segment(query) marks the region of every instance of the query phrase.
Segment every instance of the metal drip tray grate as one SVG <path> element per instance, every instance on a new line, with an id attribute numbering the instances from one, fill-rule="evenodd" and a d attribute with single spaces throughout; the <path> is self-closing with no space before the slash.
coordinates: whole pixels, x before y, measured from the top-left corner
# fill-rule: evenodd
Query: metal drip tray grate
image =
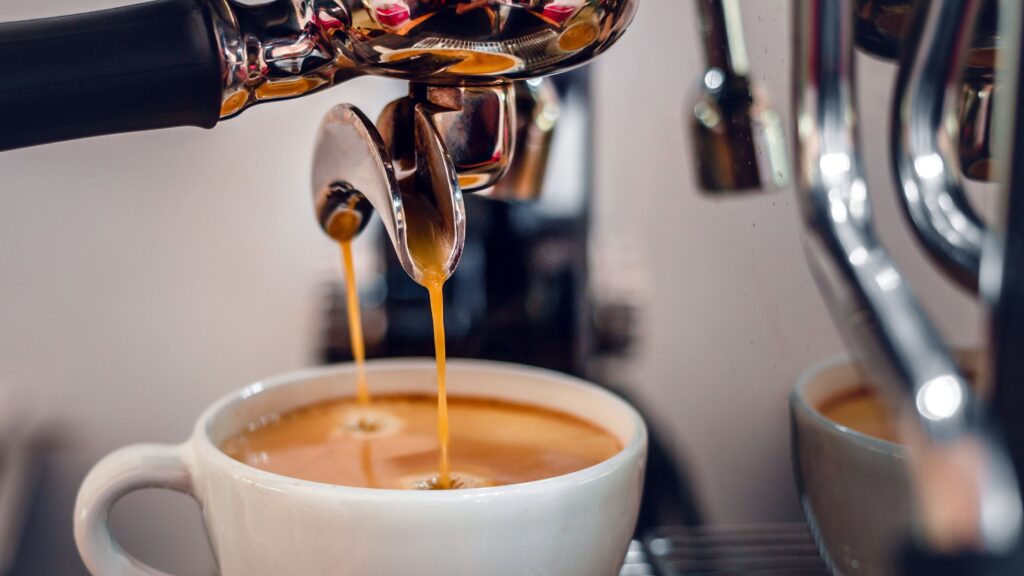
<path id="1" fill-rule="evenodd" d="M 630 545 L 623 568 L 620 572 L 620 576 L 658 576 L 653 567 L 650 563 L 642 545 L 640 541 L 633 541 Z"/>
<path id="2" fill-rule="evenodd" d="M 762 525 L 705 527 L 676 527 L 655 529 L 645 536 L 643 553 L 653 570 L 649 572 L 626 572 L 624 567 L 623 575 L 646 574 L 662 576 L 713 575 L 741 575 L 764 576 L 774 575 L 829 576 L 828 571 L 819 554 L 811 533 L 804 524 L 766 524 Z"/>

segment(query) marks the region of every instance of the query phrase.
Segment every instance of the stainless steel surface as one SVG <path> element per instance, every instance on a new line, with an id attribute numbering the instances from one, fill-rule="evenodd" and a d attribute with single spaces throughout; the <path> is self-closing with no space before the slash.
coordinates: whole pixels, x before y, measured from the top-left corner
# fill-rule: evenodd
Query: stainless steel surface
<path id="1" fill-rule="evenodd" d="M 557 119 L 557 95 L 545 94 L 541 101 L 525 82 L 492 86 L 451 87 L 412 83 L 409 95 L 386 105 L 375 128 L 359 111 L 348 105 L 341 116 L 334 110 L 325 118 L 317 146 L 313 182 L 317 216 L 324 230 L 335 239 L 350 239 L 363 229 L 369 216 L 371 206 L 379 212 L 404 269 L 418 282 L 422 274 L 409 253 L 403 195 L 429 194 L 447 211 L 445 231 L 452 250 L 447 273 L 453 273 L 463 249 L 465 211 L 462 202 L 462 191 L 510 199 L 536 198 L 546 165 L 551 132 Z M 517 172 L 517 181 L 496 194 L 492 190 L 509 169 L 516 151 L 518 130 L 525 133 L 528 149 Z M 521 128 L 517 122 L 517 109 L 521 105 L 530 116 Z M 516 91 L 527 90 L 525 106 L 517 103 Z M 418 186 L 399 186 L 403 179 L 423 184 Z M 366 193 L 353 178 L 370 187 Z M 535 183 L 537 191 L 524 190 Z M 352 158 L 341 158 L 356 151 Z"/>
<path id="2" fill-rule="evenodd" d="M 515 105 L 516 111 L 514 160 L 507 175 L 492 188 L 480 193 L 490 198 L 505 200 L 534 200 L 541 194 L 546 173 L 555 129 L 561 113 L 558 93 L 552 81 L 547 78 L 539 78 L 515 83 Z"/>
<path id="3" fill-rule="evenodd" d="M 668 576 L 729 574 L 784 575 L 794 574 L 827 576 L 829 572 L 818 554 L 814 539 L 807 526 L 802 524 L 773 524 L 737 526 L 678 527 L 656 529 L 644 537 L 647 554 L 661 576 Z"/>
<path id="4" fill-rule="evenodd" d="M 513 84 L 476 87 L 461 87 L 435 86 L 413 83 L 409 95 L 390 103 L 383 111 L 377 124 L 394 161 L 412 158 L 414 152 L 410 129 L 413 124 L 413 111 L 418 104 L 422 104 L 433 125 L 439 133 L 454 164 L 460 188 L 466 192 L 486 190 L 495 185 L 506 173 L 513 158 L 516 141 L 515 127 L 516 123 L 515 88 Z"/>
<path id="5" fill-rule="evenodd" d="M 404 214 L 400 211 L 401 203 L 397 178 L 381 137 L 371 122 L 355 107 L 343 103 L 330 110 L 321 123 L 316 141 L 312 169 L 312 189 L 317 219 L 326 233 L 338 241 L 350 240 L 366 225 L 367 203 L 377 210 L 392 241 L 404 234 Z"/>
<path id="6" fill-rule="evenodd" d="M 1005 35 L 999 32 L 999 11 L 1006 9 L 1005 3 L 1001 9 L 998 0 L 979 0 L 978 15 L 970 27 L 962 20 L 939 22 L 930 17 L 928 27 L 945 26 L 957 29 L 958 35 L 922 31 L 921 15 L 916 13 L 942 10 L 941 2 L 924 2 L 920 0 L 858 0 L 856 24 L 856 45 L 870 54 L 885 60 L 898 61 L 903 53 L 914 50 L 914 45 L 924 45 L 914 37 L 928 34 L 927 42 L 934 44 L 936 38 L 946 46 L 935 46 L 936 54 L 947 55 L 946 66 L 963 66 L 963 76 L 957 97 L 956 112 L 959 116 L 959 133 L 955 136 L 957 144 L 946 150 L 946 154 L 959 153 L 961 173 L 972 180 L 992 181 L 997 175 L 993 143 L 994 96 L 998 93 L 995 77 L 999 66 L 998 55 L 1003 49 Z M 920 53 L 914 72 L 921 74 L 926 68 L 920 60 L 932 57 Z M 949 95 L 940 95 L 937 88 L 933 98 L 946 97 L 946 105 L 953 104 Z M 960 46 L 966 55 L 958 54 L 953 46 Z M 944 82 L 953 82 L 956 78 L 947 78 Z M 956 55 L 964 59 L 953 61 Z M 937 58 L 935 64 L 942 66 Z"/>
<path id="7" fill-rule="evenodd" d="M 387 151 L 386 144 L 372 122 L 353 106 L 343 104 L 335 107 L 325 117 L 320 127 L 314 152 L 312 187 L 317 218 L 328 235 L 337 240 L 352 239 L 365 224 L 369 205 L 380 215 L 392 244 L 405 271 L 416 281 L 421 281 L 423 274 L 410 253 L 407 235 L 407 218 L 402 197 L 403 192 L 429 196 L 444 216 L 443 221 L 449 225 L 440 228 L 451 250 L 445 262 L 448 275 L 457 267 L 464 241 L 465 229 L 464 205 L 456 180 L 455 169 L 439 135 L 420 105 L 415 106 L 411 136 L 414 140 L 414 155 L 407 164 L 396 167 Z M 402 180 L 407 183 L 403 191 Z"/>
<path id="8" fill-rule="evenodd" d="M 878 58 L 890 61 L 897 61 L 905 50 L 907 37 L 914 32 L 913 22 L 915 13 L 920 7 L 929 4 L 929 0 L 857 0 L 855 11 L 855 38 L 857 47 Z M 996 54 L 1000 47 L 999 20 L 1000 0 L 981 0 L 980 12 L 972 40 L 965 39 L 972 44 L 966 64 L 971 68 L 991 73 L 997 65 Z"/>
<path id="9" fill-rule="evenodd" d="M 221 117 L 232 116 L 248 105 L 250 95 L 246 85 L 249 78 L 248 60 L 246 54 L 246 46 L 239 23 L 230 0 L 211 0 L 209 4 L 213 28 L 212 32 L 220 49 L 222 94 L 221 99 Z"/>
<path id="10" fill-rule="evenodd" d="M 620 339 L 610 342 L 603 335 L 622 326 L 620 314 L 603 314 L 609 299 L 621 304 L 635 300 L 635 293 L 626 294 L 591 275 L 593 193 L 592 171 L 592 109 L 589 71 L 584 69 L 545 79 L 542 86 L 558 92 L 550 100 L 564 102 L 557 130 L 551 131 L 550 162 L 559 167 L 546 178 L 540 190 L 526 191 L 517 200 L 537 198 L 531 201 L 499 202 L 464 193 L 466 216 L 466 250 L 456 273 L 446 285 L 446 334 L 448 351 L 452 356 L 490 359 L 539 366 L 604 382 L 588 370 L 609 345 L 627 345 Z M 426 292 L 410 281 L 389 240 L 383 233 L 372 241 L 381 265 L 359 274 L 369 356 L 417 356 L 433 354 L 434 342 Z M 335 336 L 323 346 L 327 363 L 352 359 L 344 315 L 330 314 L 322 316 L 328 327 L 324 334 Z M 636 265 L 628 248 L 624 249 L 614 287 L 634 276 Z M 516 186 L 525 181 L 517 176 L 525 158 L 517 153 L 510 173 L 497 186 Z M 600 262 L 610 264 L 608 250 L 601 250 Z M 325 280 L 333 286 L 340 284 L 335 273 Z M 518 114 L 520 129 L 531 121 Z M 375 271 L 380 270 L 380 284 L 374 287 Z M 519 92 L 523 83 L 516 83 L 517 101 Z"/>
<path id="11" fill-rule="evenodd" d="M 211 0 L 217 19 L 217 35 L 225 58 L 222 117 L 231 117 L 254 103 L 299 96 L 329 87 L 356 76 L 370 74 L 440 85 L 492 85 L 562 72 L 585 63 L 611 46 L 629 25 L 640 0 L 559 0 L 547 3 L 536 0 L 464 0 L 452 2 L 429 2 L 405 0 L 277 0 L 254 6 L 243 5 L 232 0 Z"/>
<path id="12" fill-rule="evenodd" d="M 1000 70 L 1000 83 L 1004 92 L 997 104 L 994 139 L 1000 151 L 1009 151 L 1004 157 L 1006 172 L 1000 176 L 1007 183 L 998 201 L 999 215 L 992 219 L 988 245 L 984 252 L 980 287 L 982 296 L 991 307 L 988 326 L 993 349 L 990 355 L 993 388 L 992 400 L 996 414 L 1002 424 L 1017 470 L 1024 470 L 1024 427 L 1019 425 L 1021 410 L 1024 405 L 1024 389 L 1021 385 L 1024 370 L 1024 300 L 1024 178 L 1024 114 L 1020 113 L 1024 98 L 1024 63 L 1019 61 Z M 1021 33 L 1024 28 L 1024 3 L 1007 1 L 1001 8 L 1000 35 L 1007 39 L 1004 49 L 1008 54 L 1020 54 L 1023 47 Z M 1018 476 L 1018 485 L 1024 494 L 1024 477 Z M 1024 542 L 1020 549 L 1024 555 Z"/>
<path id="13" fill-rule="evenodd" d="M 902 40 L 907 33 L 918 0 L 857 0 L 856 13 L 856 46 L 874 56 L 887 60 L 895 60 L 899 58 Z"/>
<path id="14" fill-rule="evenodd" d="M 233 117 L 249 106 L 261 102 L 296 97 L 322 89 L 359 75 L 351 61 L 341 55 L 333 42 L 334 32 L 349 20 L 349 10 L 341 0 L 277 0 L 254 6 L 242 4 L 231 0 L 212 0 L 216 34 L 223 54 L 222 99 L 221 117 Z"/>
<path id="15" fill-rule="evenodd" d="M 995 82 L 994 74 L 972 74 L 969 70 L 962 82 L 957 106 L 959 130 L 958 144 L 957 148 L 961 173 L 969 179 L 981 181 L 994 181 L 1000 171 L 1000 159 L 996 157 L 996 147 L 993 141 L 995 130 L 996 106 L 997 98 L 1002 95 L 1004 89 Z"/>
<path id="16" fill-rule="evenodd" d="M 366 73 L 411 81 L 410 95 L 388 105 L 379 119 L 380 132 L 352 108 L 346 108 L 344 121 L 330 115 L 324 122 L 314 167 L 314 185 L 319 221 L 333 237 L 355 235 L 365 224 L 366 208 L 349 189 L 361 190 L 347 173 L 370 177 L 370 192 L 362 194 L 381 215 L 405 271 L 419 282 L 422 277 L 409 252 L 402 195 L 430 194 L 445 213 L 445 234 L 452 243 L 446 273 L 454 272 L 463 249 L 465 215 L 460 193 L 479 191 L 498 197 L 527 198 L 526 187 L 543 177 L 551 131 L 558 107 L 526 91 L 527 111 L 540 111 L 524 126 L 529 154 L 518 173 L 522 182 L 495 192 L 494 188 L 510 168 L 517 145 L 517 104 L 515 82 L 566 71 L 589 60 L 614 43 L 631 21 L 640 0 L 464 0 L 449 2 L 413 2 L 405 0 L 277 0 L 257 6 L 242 6 L 230 0 L 217 0 L 215 29 L 224 55 L 224 98 L 221 116 L 233 116 L 256 102 L 299 96 Z M 354 160 L 333 159 L 329 156 L 350 148 L 362 151 Z M 324 136 L 337 128 L 336 142 Z"/>
<path id="17" fill-rule="evenodd" d="M 937 264 L 966 289 L 976 292 L 985 232 L 983 224 L 972 208 L 960 180 L 959 159 L 956 152 L 960 127 L 955 106 L 961 93 L 960 76 L 970 43 L 981 0 L 946 0 L 925 3 L 919 8 L 903 47 L 904 55 L 897 84 L 891 131 L 893 168 L 898 191 L 917 236 Z"/>
<path id="18" fill-rule="evenodd" d="M 1010 147 L 1009 141 L 996 142 L 999 129 L 992 123 L 997 116 L 996 103 L 1003 90 L 1004 77 L 1011 66 L 1004 66 L 998 55 L 1002 53 L 1013 54 L 1015 46 L 1013 41 L 1001 27 L 1005 25 L 1005 21 L 1012 16 L 1015 5 L 1011 3 L 1000 3 L 995 0 L 982 0 L 981 10 L 976 22 L 972 47 L 968 54 L 963 75 L 960 100 L 958 105 L 960 130 L 959 139 L 959 154 L 962 173 L 970 179 L 982 181 L 993 181 L 1004 175 L 1000 163 L 1007 161 L 997 153 Z"/>
<path id="19" fill-rule="evenodd" d="M 710 194 L 756 191 L 765 188 L 783 187 L 789 183 L 789 169 L 781 117 L 767 104 L 765 96 L 749 78 L 749 63 L 743 39 L 742 22 L 738 0 L 697 0 L 706 65 L 706 69 L 699 83 L 695 100 L 690 108 L 692 132 L 701 189 Z"/>
<path id="20" fill-rule="evenodd" d="M 1002 550 L 1018 542 L 1021 528 L 1021 502 L 1013 469 L 979 402 L 961 375 L 900 271 L 876 237 L 857 142 L 853 48 L 855 4 L 854 0 L 806 0 L 797 4 L 794 12 L 797 43 L 794 59 L 794 98 L 798 192 L 807 230 L 805 245 L 810 265 L 838 326 L 869 370 L 918 426 L 908 439 L 915 456 L 910 463 L 919 502 L 918 518 L 925 543 L 939 547 Z"/>
<path id="21" fill-rule="evenodd" d="M 424 200 L 431 206 L 429 214 L 419 214 L 415 217 L 431 219 L 433 248 L 448 250 L 443 256 L 442 272 L 444 281 L 455 271 L 462 256 L 466 232 L 465 209 L 456 169 L 442 138 L 424 105 L 416 104 L 414 113 L 415 166 L 408 168 L 399 168 L 399 175 L 404 204 L 408 204 L 410 195 Z M 403 264 L 408 274 L 418 283 L 425 284 L 423 271 L 412 257 L 411 245 L 401 240 L 396 247 L 409 255 L 408 264 L 403 256 Z M 406 231 L 416 226 L 406 217 Z"/>

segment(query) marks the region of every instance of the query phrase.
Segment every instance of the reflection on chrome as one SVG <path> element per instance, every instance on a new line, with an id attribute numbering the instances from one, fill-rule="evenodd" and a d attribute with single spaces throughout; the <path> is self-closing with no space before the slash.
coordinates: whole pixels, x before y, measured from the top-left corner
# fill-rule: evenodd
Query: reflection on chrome
<path id="1" fill-rule="evenodd" d="M 876 235 L 859 157 L 854 95 L 855 87 L 853 52 L 855 0 L 806 0 L 794 3 L 797 38 L 794 77 L 797 188 L 807 230 L 805 245 L 809 262 L 836 322 L 874 380 L 889 388 L 891 397 L 903 399 L 901 409 L 913 413 L 916 431 L 911 448 L 920 458 L 911 458 L 914 486 L 924 502 L 972 502 L 954 512 L 968 515 L 956 518 L 956 525 L 978 527 L 972 544 L 983 550 L 1000 551 L 1016 543 L 1021 531 L 1021 503 L 1015 476 L 1004 447 L 914 295 Z M 955 470 L 971 494 L 954 493 L 935 470 Z M 925 174 L 942 173 L 949 161 L 923 153 L 920 168 Z M 981 457 L 964 461 L 956 452 L 966 445 L 976 447 Z M 926 544 L 935 544 L 945 536 L 925 530 Z M 928 509 L 918 519 L 927 525 Z"/>
<path id="2" fill-rule="evenodd" d="M 259 102 L 296 97 L 333 86 L 360 75 L 377 75 L 439 85 L 455 86 L 504 84 L 566 71 L 589 61 L 615 43 L 631 22 L 640 0 L 550 0 L 542 2 L 470 1 L 433 2 L 396 0 L 274 0 L 251 5 L 229 0 L 212 0 L 211 7 L 224 71 L 222 117 L 230 117 Z"/>
<path id="3" fill-rule="evenodd" d="M 313 162 L 312 191 L 317 218 L 326 232 L 334 238 L 332 222 L 351 218 L 365 224 L 363 215 L 371 206 L 380 216 L 401 265 L 410 277 L 419 282 L 424 274 L 411 254 L 407 234 L 407 219 L 395 165 L 382 137 L 371 121 L 354 106 L 343 104 L 331 109 L 322 121 L 317 137 Z M 430 195 L 432 204 L 445 213 L 445 226 L 438 226 L 439 234 L 443 235 L 443 245 L 452 247 L 446 259 L 445 274 L 450 275 L 459 263 L 465 239 L 465 210 L 461 192 L 455 180 L 455 169 L 440 137 L 421 107 L 416 105 L 410 137 L 414 140 L 415 158 L 411 160 L 412 171 L 422 170 L 429 174 L 418 180 L 431 184 L 418 187 L 418 193 Z M 345 191 L 344 199 L 354 199 L 355 203 L 334 201 L 340 189 Z"/>
<path id="4" fill-rule="evenodd" d="M 841 177 L 851 170 L 851 161 L 849 156 L 844 153 L 826 153 L 821 156 L 819 163 L 824 178 L 832 178 Z"/>
<path id="5" fill-rule="evenodd" d="M 716 91 L 722 87 L 725 77 L 723 72 L 717 68 L 712 68 L 705 73 L 704 80 L 704 84 L 710 91 Z"/>
<path id="6" fill-rule="evenodd" d="M 900 286 L 902 282 L 900 274 L 895 268 L 890 267 L 882 270 L 877 273 L 874 280 L 881 290 L 886 291 L 891 291 L 896 289 Z"/>
<path id="7" fill-rule="evenodd" d="M 965 195 L 960 177 L 959 161 L 956 154 L 959 126 L 956 107 L 961 92 L 960 79 L 981 0 L 945 0 L 941 2 L 922 3 L 906 41 L 897 87 L 891 131 L 894 172 L 905 210 L 919 239 L 932 256 L 945 271 L 967 289 L 976 290 L 985 230 Z"/>
<path id="8" fill-rule="evenodd" d="M 256 5 L 243 5 L 231 0 L 214 0 L 215 29 L 224 67 L 222 117 L 230 117 L 259 102 L 301 96 L 362 75 L 378 75 L 410 81 L 409 95 L 386 106 L 376 126 L 354 107 L 343 105 L 332 110 L 322 123 L 315 154 L 313 192 L 319 224 L 336 240 L 350 239 L 364 228 L 372 211 L 378 211 L 404 270 L 417 282 L 422 274 L 409 254 L 402 195 L 428 195 L 427 204 L 438 207 L 446 246 L 452 246 L 445 261 L 445 275 L 452 274 L 462 256 L 465 222 L 462 192 L 476 192 L 489 197 L 522 200 L 535 198 L 544 176 L 553 130 L 559 115 L 557 95 L 541 78 L 582 65 L 610 47 L 629 26 L 640 0 L 458 0 L 434 2 L 395 0 L 273 0 Z M 501 180 L 511 170 L 516 180 L 503 186 Z M 517 151 L 523 158 L 519 167 L 511 166 Z"/>
<path id="9" fill-rule="evenodd" d="M 961 382 L 954 378 L 942 376 L 925 383 L 917 393 L 916 404 L 919 412 L 928 419 L 935 421 L 951 418 L 959 413 L 963 407 L 964 393 Z"/>

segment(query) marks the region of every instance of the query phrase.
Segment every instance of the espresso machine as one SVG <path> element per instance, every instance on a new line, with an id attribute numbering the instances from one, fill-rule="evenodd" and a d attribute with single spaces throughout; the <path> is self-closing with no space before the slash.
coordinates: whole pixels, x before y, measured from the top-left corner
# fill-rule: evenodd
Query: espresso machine
<path id="1" fill-rule="evenodd" d="M 920 499 L 919 528 L 906 566 L 912 572 L 1021 574 L 1024 434 L 1013 418 L 1023 401 L 1015 383 L 1024 370 L 1016 351 L 1024 340 L 1024 280 L 1017 262 L 1024 247 L 1024 200 L 1010 193 L 1000 222 L 983 223 L 967 201 L 961 178 L 993 180 L 1008 190 L 1019 185 L 1024 149 L 1017 56 L 1024 11 L 1017 3 L 991 0 L 794 0 L 793 100 L 796 119 L 787 142 L 779 119 L 755 84 L 742 45 L 738 0 L 696 0 L 707 62 L 691 117 L 702 187 L 711 195 L 736 194 L 795 184 L 801 200 L 807 258 L 839 328 L 893 403 L 917 425 L 911 441 L 914 487 Z M 388 269 L 420 281 L 424 272 L 409 251 L 407 204 L 425 202 L 445 241 L 444 270 L 449 276 L 470 251 L 474 219 L 517 222 L 514 208 L 473 208 L 483 198 L 524 201 L 541 189 L 556 88 L 547 75 L 572 70 L 609 48 L 626 31 L 640 0 L 277 0 L 252 6 L 229 0 L 160 0 L 91 14 L 0 25 L 0 53 L 6 66 L 0 96 L 0 150 L 113 133 L 178 126 L 212 127 L 256 104 L 304 96 L 370 73 L 410 82 L 408 95 L 388 105 L 376 122 L 351 105 L 333 107 L 321 124 L 313 166 L 312 191 L 317 220 L 331 238 L 348 241 L 360 233 L 375 213 L 388 239 Z M 904 209 L 927 252 L 966 290 L 976 292 L 992 309 L 993 398 L 984 401 L 973 393 L 874 229 L 859 154 L 853 61 L 854 48 L 900 63 L 900 79 L 893 107 L 893 164 Z M 972 503 L 955 522 L 955 538 L 927 512 L 967 493 Z M 570 75 L 562 83 L 563 95 L 576 80 Z M 394 351 L 407 344 L 391 339 Z"/>

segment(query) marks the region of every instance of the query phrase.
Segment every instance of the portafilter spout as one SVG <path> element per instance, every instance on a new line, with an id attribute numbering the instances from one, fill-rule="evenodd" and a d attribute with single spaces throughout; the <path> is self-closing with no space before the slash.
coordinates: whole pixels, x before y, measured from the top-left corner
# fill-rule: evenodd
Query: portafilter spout
<path id="1" fill-rule="evenodd" d="M 387 105 L 375 125 L 351 105 L 334 108 L 323 121 L 315 152 L 313 190 L 318 220 L 330 237 L 348 241 L 361 231 L 372 209 L 379 213 L 402 266 L 413 279 L 423 284 L 424 266 L 417 258 L 418 248 L 430 249 L 431 269 L 441 260 L 445 277 L 454 272 L 462 253 L 465 231 L 462 191 L 500 198 L 530 196 L 522 191 L 511 195 L 498 182 L 512 169 L 519 130 L 531 136 L 525 164 L 515 172 L 533 177 L 529 183 L 540 183 L 556 107 L 535 98 L 525 80 L 537 82 L 545 75 L 566 71 L 592 58 L 612 44 L 628 26 L 639 0 L 471 0 L 432 4 L 398 1 L 386 2 L 367 1 L 337 13 L 338 26 L 327 31 L 324 46 L 337 53 L 328 78 L 314 73 L 303 78 L 322 79 L 325 86 L 358 74 L 377 74 L 411 81 L 408 95 Z M 261 100 L 259 91 L 239 88 L 238 104 L 226 107 L 227 116 Z M 536 121 L 535 111 L 543 108 L 550 123 L 520 125 L 516 115 L 523 106 Z M 259 85 L 275 84 L 265 79 Z"/>
<path id="2" fill-rule="evenodd" d="M 406 208 L 409 195 L 416 195 L 423 205 L 430 207 L 432 214 L 417 213 L 416 217 L 429 217 L 439 236 L 438 245 L 444 247 L 444 275 L 449 277 L 458 265 L 465 239 L 465 215 L 463 201 L 454 166 L 437 131 L 421 106 L 415 107 L 413 132 L 415 157 L 410 165 L 396 167 L 376 126 L 360 111 L 350 104 L 341 104 L 331 109 L 322 121 L 316 141 L 312 173 L 312 189 L 317 219 L 326 233 L 337 241 L 351 241 L 367 224 L 373 210 L 379 214 L 404 271 L 421 284 L 425 273 L 412 252 Z"/>

